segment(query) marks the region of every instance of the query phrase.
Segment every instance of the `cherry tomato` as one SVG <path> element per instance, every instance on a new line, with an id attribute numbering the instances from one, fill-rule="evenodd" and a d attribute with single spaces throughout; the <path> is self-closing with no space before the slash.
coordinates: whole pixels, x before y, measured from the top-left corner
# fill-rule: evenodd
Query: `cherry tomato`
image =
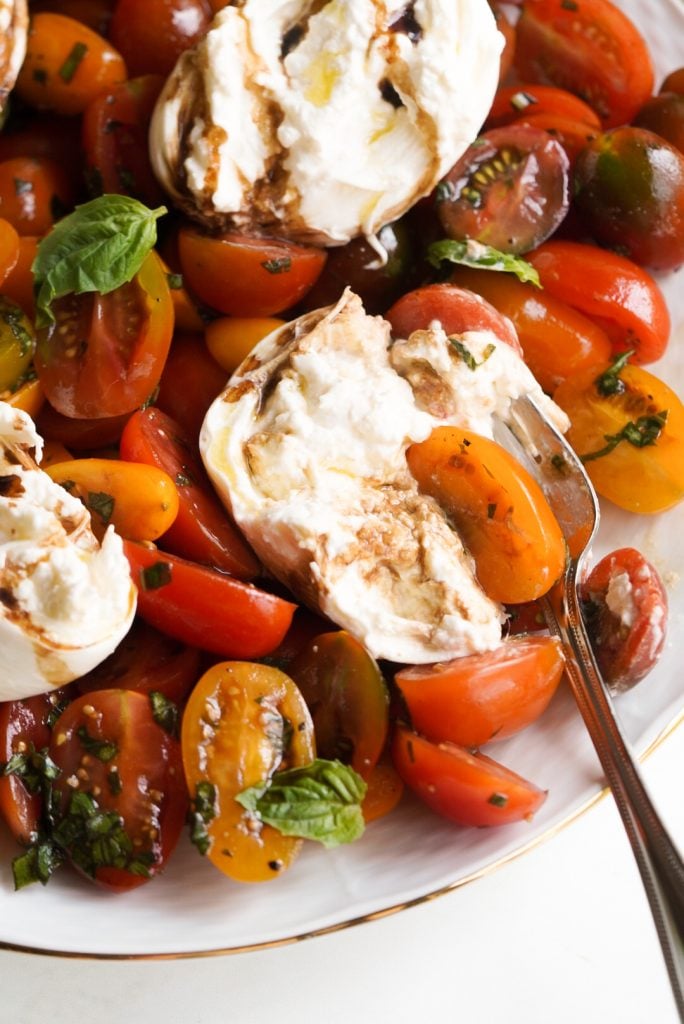
<path id="1" fill-rule="evenodd" d="M 31 19 L 26 57 L 16 83 L 16 89 L 19 96 L 32 107 L 51 110 L 63 115 L 74 115 L 82 113 L 90 101 L 102 91 L 127 78 L 127 70 L 122 56 L 101 36 L 79 21 L 55 13 L 38 13 Z"/>
<path id="2" fill-rule="evenodd" d="M 404 668 L 395 674 L 395 681 L 406 703 L 413 728 L 434 742 L 447 741 L 467 747 L 479 747 L 495 739 L 502 739 L 521 731 L 537 719 L 546 710 L 563 674 L 564 659 L 558 640 L 547 636 L 521 636 L 507 641 L 493 651 L 461 657 L 445 663 Z"/>
<path id="3" fill-rule="evenodd" d="M 257 343 L 273 331 L 284 325 L 286 321 L 275 318 L 265 318 L 220 317 L 206 326 L 205 339 L 208 350 L 216 361 L 227 374 L 232 374 L 249 354 Z"/>
<path id="4" fill-rule="evenodd" d="M 131 629 L 111 655 L 91 672 L 77 680 L 75 685 L 82 694 L 97 690 L 114 688 L 138 691 L 147 694 L 158 692 L 178 705 L 182 705 L 201 674 L 201 654 L 198 649 L 179 642 L 155 629 L 137 617 Z"/>
<path id="5" fill-rule="evenodd" d="M 386 685 L 377 664 L 361 644 L 346 631 L 336 631 L 315 637 L 289 666 L 288 673 L 296 683 L 306 702 L 313 720 L 319 756 L 349 764 L 366 780 L 369 776 L 383 750 L 387 736 L 389 696 Z"/>
<path id="6" fill-rule="evenodd" d="M 540 112 L 522 115 L 516 123 L 527 125 L 544 131 L 561 144 L 568 158 L 571 172 L 573 170 L 578 156 L 587 145 L 598 137 L 599 131 L 579 121 L 549 113 Z"/>
<path id="7" fill-rule="evenodd" d="M 0 286 L 4 282 L 16 265 L 19 258 L 20 247 L 19 236 L 16 230 L 8 220 L 0 218 Z"/>
<path id="8" fill-rule="evenodd" d="M 367 785 L 367 791 L 362 804 L 362 811 L 365 822 L 369 823 L 387 815 L 397 806 L 403 794 L 404 784 L 388 755 L 383 755 L 370 773 L 366 781 Z"/>
<path id="9" fill-rule="evenodd" d="M 18 304 L 29 318 L 33 321 L 35 314 L 35 304 L 33 288 L 33 276 L 31 268 L 36 256 L 39 238 L 31 236 L 19 236 L 19 252 L 16 262 L 5 278 L 2 287 L 2 292 L 5 296 Z"/>
<path id="10" fill-rule="evenodd" d="M 84 24 L 101 35 L 106 36 L 111 18 L 114 0 L 31 0 L 31 12 L 35 13 L 41 11 L 49 11 L 62 14 Z"/>
<path id="11" fill-rule="evenodd" d="M 101 537 L 111 523 L 121 536 L 134 541 L 154 541 L 169 529 L 177 516 L 179 504 L 178 493 L 175 483 L 166 473 L 156 467 L 132 462 L 103 458 L 73 459 L 47 467 L 46 471 L 50 477 L 83 502 L 91 513 L 91 523 L 96 536 Z"/>
<path id="12" fill-rule="evenodd" d="M 179 233 L 179 256 L 184 279 L 200 300 L 222 313 L 245 317 L 267 317 L 287 309 L 300 301 L 316 281 L 326 261 L 325 250 L 275 239 L 257 238 L 231 232 L 215 238 L 203 235 L 193 228 L 184 226 Z"/>
<path id="13" fill-rule="evenodd" d="M 563 382 L 553 397 L 569 416 L 571 424 L 567 437 L 584 462 L 587 471 L 598 493 L 625 509 L 644 514 L 657 513 L 673 506 L 684 497 L 684 407 L 675 393 L 655 376 L 638 366 L 626 365 L 616 378 L 611 374 L 608 379 L 608 390 L 593 370 Z"/>
<path id="14" fill-rule="evenodd" d="M 473 239 L 505 252 L 524 253 L 548 238 L 564 219 L 569 205 L 569 163 L 563 147 L 546 132 L 519 123 L 485 132 L 471 145 L 437 188 L 437 212 L 445 232 L 453 239 Z"/>
<path id="15" fill-rule="evenodd" d="M 650 98 L 633 119 L 633 125 L 650 131 L 667 141 L 682 153 L 684 153 L 684 92 L 678 93 L 674 92 L 666 93 Z"/>
<path id="16" fill-rule="evenodd" d="M 54 725 L 49 751 L 62 773 L 53 785 L 59 801 L 57 823 L 77 824 L 73 798 L 83 795 L 93 801 L 95 812 L 112 816 L 108 843 L 103 841 L 102 831 L 91 835 L 86 830 L 69 844 L 68 851 L 73 863 L 88 876 L 112 890 L 125 891 L 139 886 L 162 870 L 177 843 L 185 817 L 187 805 L 179 743 L 156 722 L 149 696 L 117 688 L 89 693 L 73 700 Z"/>
<path id="17" fill-rule="evenodd" d="M 617 692 L 628 690 L 643 679 L 653 668 L 662 652 L 666 636 L 668 603 L 666 592 L 657 570 L 641 553 L 632 548 L 621 548 L 604 557 L 593 569 L 582 585 L 581 593 L 585 618 L 594 653 L 604 679 Z"/>
<path id="18" fill-rule="evenodd" d="M 491 600 L 513 603 L 528 601 L 543 596 L 560 576 L 565 564 L 565 545 L 560 528 L 538 484 L 506 450 L 487 438 L 453 427 L 435 428 L 427 441 L 411 445 L 407 452 L 408 465 L 421 490 L 435 497 L 446 511 L 475 561 L 477 578 Z"/>
<path id="19" fill-rule="evenodd" d="M 244 579 L 254 577 L 259 572 L 259 563 L 213 491 L 197 452 L 196 440 L 177 423 L 159 409 L 151 407 L 133 414 L 122 435 L 120 449 L 123 459 L 155 466 L 165 471 L 176 484 L 179 494 L 179 512 L 173 525 L 163 538 L 164 546 L 192 561 L 204 563 Z"/>
<path id="20" fill-rule="evenodd" d="M 192 334 L 176 334 L 173 341 L 160 381 L 156 405 L 180 424 L 188 436 L 197 438 L 204 418 L 211 403 L 224 389 L 228 375 L 213 358 L 206 346 L 202 335 Z"/>
<path id="21" fill-rule="evenodd" d="M 79 420 L 64 416 L 46 402 L 41 411 L 37 424 L 39 432 L 43 437 L 58 441 L 77 452 L 97 450 L 117 444 L 128 419 L 128 415 L 99 419 Z"/>
<path id="22" fill-rule="evenodd" d="M 111 22 L 109 34 L 113 43 L 123 55 L 132 75 L 156 73 L 166 77 L 171 71 L 182 52 L 189 48 L 205 34 L 212 17 L 211 7 L 207 0 L 146 0 L 141 5 L 140 0 L 118 0 Z"/>
<path id="23" fill-rule="evenodd" d="M 302 652 L 309 647 L 313 640 L 325 632 L 334 629 L 334 625 L 329 620 L 301 606 L 296 609 L 291 626 L 282 641 L 266 660 L 270 664 L 289 672 L 289 667 L 295 658 Z"/>
<path id="24" fill-rule="evenodd" d="M 436 744 L 403 727 L 398 727 L 395 733 L 392 750 L 394 764 L 403 781 L 433 810 L 459 825 L 480 827 L 500 825 L 530 819 L 547 798 L 545 792 L 497 762 L 480 753 L 473 753 L 455 744 L 444 742 Z"/>
<path id="25" fill-rule="evenodd" d="M 23 755 L 30 761 L 32 753 L 40 757 L 50 744 L 53 723 L 68 700 L 68 690 L 63 688 L 22 700 L 0 702 L 0 763 L 6 764 L 17 755 Z M 33 779 L 20 773 L 0 774 L 0 811 L 15 838 L 23 845 L 29 845 L 37 836 L 42 826 L 43 800 L 37 777 Z"/>
<path id="26" fill-rule="evenodd" d="M 83 163 L 80 123 L 77 118 L 31 112 L 30 118 L 25 115 L 17 118 L 16 122 L 11 119 L 0 134 L 0 160 L 3 161 L 19 157 L 48 159 L 60 165 L 68 176 L 70 182 L 75 183 L 82 177 Z"/>
<path id="27" fill-rule="evenodd" d="M 535 83 L 523 83 L 500 88 L 496 94 L 485 123 L 487 129 L 500 127 L 540 113 L 569 119 L 582 123 L 591 128 L 600 129 L 601 123 L 597 114 L 589 105 L 569 91 L 557 87 Z"/>
<path id="28" fill-rule="evenodd" d="M 43 157 L 16 157 L 0 163 L 0 214 L 13 225 L 20 235 L 45 235 L 57 220 L 71 209 L 75 200 L 75 194 L 68 175 L 60 165 L 54 161 Z"/>
<path id="29" fill-rule="evenodd" d="M 514 324 L 522 350 L 524 359 L 545 391 L 551 394 L 562 381 L 588 366 L 601 368 L 609 361 L 612 343 L 606 333 L 594 322 L 545 290 L 520 281 L 510 274 L 458 267 L 450 279 L 459 286 L 471 289 L 482 296 Z"/>
<path id="30" fill-rule="evenodd" d="M 152 208 L 158 207 L 163 200 L 163 192 L 153 173 L 148 153 L 147 139 L 150 119 L 164 80 L 160 75 L 148 75 L 118 84 L 95 97 L 85 109 L 83 119 L 83 146 L 86 158 L 86 172 L 93 194 L 118 193 L 134 196 Z"/>
<path id="31" fill-rule="evenodd" d="M 615 352 L 634 350 L 634 361 L 641 363 L 655 361 L 664 354 L 670 334 L 670 317 L 665 299 L 658 285 L 648 273 L 626 258 L 590 245 L 569 241 L 550 241 L 526 257 L 538 271 L 544 291 L 555 298 L 566 303 L 599 324 L 611 338 Z"/>
<path id="32" fill-rule="evenodd" d="M 522 80 L 557 86 L 577 94 L 599 114 L 606 128 L 628 122 L 652 92 L 654 80 L 652 64 L 646 44 L 636 28 L 626 15 L 608 0 L 581 0 L 569 3 L 565 0 L 525 0 L 517 27 L 515 67 Z"/>
<path id="33" fill-rule="evenodd" d="M 149 399 L 160 378 L 170 345 L 173 329 L 173 307 L 165 272 L 156 253 L 151 252 L 132 281 L 105 295 L 97 293 L 73 294 L 57 300 L 52 307 L 57 322 L 40 330 L 35 365 L 39 377 L 51 404 L 65 416 L 87 419 L 114 417 L 129 412 L 142 405 Z M 83 350 L 83 339 L 88 340 Z"/>
<path id="34" fill-rule="evenodd" d="M 36 345 L 35 334 L 31 323 L 18 305 L 0 295 L 0 395 L 6 392 L 15 390 L 17 384 L 26 374 L 31 364 Z"/>
<path id="35" fill-rule="evenodd" d="M 3 394 L 3 400 L 15 408 L 20 409 L 27 413 L 31 418 L 35 420 L 44 405 L 45 397 L 40 382 L 36 379 L 28 379 L 24 382 L 19 384 L 13 392 Z"/>
<path id="36" fill-rule="evenodd" d="M 684 93 L 684 67 L 675 70 L 668 74 L 661 85 L 660 92 L 663 93 L 672 92 L 681 94 Z"/>
<path id="37" fill-rule="evenodd" d="M 675 269 L 684 262 L 684 155 L 664 139 L 642 128 L 625 126 L 600 135 L 583 150 L 576 161 L 574 199 L 576 207 L 592 234 L 601 244 L 618 250 L 638 263 L 660 270 Z"/>
<path id="38" fill-rule="evenodd" d="M 215 816 L 207 823 L 208 859 L 230 878 L 245 882 L 267 881 L 275 878 L 291 864 L 301 848 L 302 840 L 287 836 L 249 815 L 234 798 L 249 787 L 267 782 L 276 771 L 305 765 L 314 759 L 313 726 L 305 702 L 290 678 L 273 667 L 242 662 L 224 662 L 213 667 L 202 677 L 189 699 L 182 721 L 182 748 L 187 783 L 191 801 L 196 796 L 198 785 L 210 783 L 215 793 Z"/>
<path id="39" fill-rule="evenodd" d="M 131 568 L 132 578 L 138 588 L 138 612 L 143 619 L 156 628 L 182 642 L 226 657 L 245 658 L 260 658 L 272 653 L 282 641 L 291 623 L 295 606 L 289 602 L 226 575 L 166 553 L 125 541 L 124 546 Z"/>
<path id="40" fill-rule="evenodd" d="M 422 287 L 408 293 L 400 299 L 387 311 L 386 316 L 395 337 L 408 338 L 413 331 L 426 329 L 437 320 L 447 334 L 460 334 L 470 331 L 489 331 L 522 355 L 522 351 L 515 331 L 510 322 L 499 313 L 489 302 L 470 291 L 451 284 L 435 284 Z"/>
<path id="41" fill-rule="evenodd" d="M 499 76 L 499 83 L 502 83 L 506 78 L 512 67 L 514 56 L 516 36 L 515 26 L 508 18 L 496 0 L 490 0 L 490 7 L 492 8 L 498 29 L 504 40 L 504 47 L 501 54 Z"/>

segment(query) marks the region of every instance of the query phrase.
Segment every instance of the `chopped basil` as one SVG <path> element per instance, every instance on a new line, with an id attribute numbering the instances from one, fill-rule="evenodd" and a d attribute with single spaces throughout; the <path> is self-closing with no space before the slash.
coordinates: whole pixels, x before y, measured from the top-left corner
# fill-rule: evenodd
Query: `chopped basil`
<path id="1" fill-rule="evenodd" d="M 171 290 L 178 290 L 183 288 L 183 278 L 182 274 L 178 273 L 168 273 L 167 276 L 168 285 Z"/>
<path id="2" fill-rule="evenodd" d="M 64 862 L 64 854 L 51 840 L 38 840 L 22 854 L 14 858 L 12 862 L 12 868 L 15 892 L 27 886 L 36 882 L 46 885 L 54 871 Z"/>
<path id="3" fill-rule="evenodd" d="M 35 348 L 35 340 L 32 334 L 25 325 L 25 318 L 22 310 L 18 307 L 4 301 L 0 301 L 0 318 L 8 327 L 15 340 L 19 343 L 20 351 L 20 355 L 23 356 L 33 352 Z"/>
<path id="4" fill-rule="evenodd" d="M 438 269 L 444 261 L 487 270 L 512 273 L 522 282 L 528 282 L 541 289 L 541 285 L 537 271 L 531 264 L 518 256 L 500 251 L 471 239 L 460 241 L 445 239 L 433 243 L 428 247 L 427 256 L 429 262 Z"/>
<path id="5" fill-rule="evenodd" d="M 119 771 L 115 767 L 107 773 L 107 783 L 111 794 L 115 796 L 120 794 L 123 789 L 123 785 Z"/>
<path id="6" fill-rule="evenodd" d="M 175 482 L 178 487 L 189 486 L 193 482 L 189 476 L 182 472 L 178 472 L 175 478 Z"/>
<path id="7" fill-rule="evenodd" d="M 628 363 L 629 358 L 633 355 L 635 350 L 628 350 L 616 358 L 611 364 L 608 369 L 601 374 L 595 381 L 597 391 L 601 396 L 608 397 L 625 392 L 625 385 L 619 375 Z"/>
<path id="8" fill-rule="evenodd" d="M 561 8 L 571 11 L 575 11 L 579 10 L 579 3 L 575 0 L 561 0 Z"/>
<path id="9" fill-rule="evenodd" d="M 665 426 L 669 411 L 664 410 L 656 414 L 640 416 L 635 422 L 629 420 L 620 431 L 613 435 L 604 435 L 604 439 L 608 442 L 605 447 L 596 451 L 580 455 L 582 462 L 593 461 L 609 454 L 622 442 L 626 441 L 635 447 L 640 448 L 655 445 Z"/>
<path id="10" fill-rule="evenodd" d="M 149 695 L 153 718 L 159 726 L 172 736 L 178 736 L 179 716 L 179 707 L 162 693 L 158 691 L 151 691 Z"/>
<path id="11" fill-rule="evenodd" d="M 94 737 L 90 736 L 85 726 L 80 726 L 77 731 L 77 735 L 84 749 L 104 763 L 112 761 L 118 755 L 118 747 L 115 742 L 107 740 L 100 740 Z"/>
<path id="12" fill-rule="evenodd" d="M 488 344 L 483 351 L 483 359 L 478 363 L 467 347 L 455 336 L 449 336 L 448 340 L 456 351 L 461 359 L 468 367 L 471 371 L 475 371 L 479 366 L 483 365 L 496 349 L 495 344 Z"/>
<path id="13" fill-rule="evenodd" d="M 80 41 L 75 43 L 67 57 L 59 69 L 59 75 L 64 82 L 68 84 L 71 82 L 82 61 L 88 52 L 88 48 L 86 44 Z"/>
<path id="14" fill-rule="evenodd" d="M 15 777 L 20 778 L 28 791 L 35 794 L 42 791 L 46 782 L 51 782 L 60 775 L 60 769 L 49 756 L 47 747 L 37 751 L 32 744 L 29 751 L 14 754 L 8 761 L 0 764 L 0 774 L 4 776 L 14 775 Z"/>
<path id="15" fill-rule="evenodd" d="M 265 784 L 248 788 L 236 796 L 236 800 L 247 810 L 285 835 L 317 840 L 329 848 L 358 839 L 365 829 L 361 804 L 366 792 L 366 783 L 352 768 L 337 761 L 317 759 L 307 765 L 277 773 Z"/>
<path id="16" fill-rule="evenodd" d="M 149 878 L 149 868 L 155 861 L 154 855 L 146 852 L 134 854 L 132 841 L 124 828 L 122 818 L 115 812 L 103 812 L 90 794 L 75 790 L 71 796 L 66 813 L 53 830 L 53 839 L 59 846 L 82 871 L 93 878 L 100 867 L 117 867 Z"/>
<path id="17" fill-rule="evenodd" d="M 216 787 L 210 782 L 199 782 L 196 787 L 195 796 L 191 803 L 187 818 L 190 829 L 190 839 L 202 855 L 206 855 L 211 845 L 211 839 L 208 833 L 207 826 L 217 815 L 217 796 Z"/>
<path id="18" fill-rule="evenodd" d="M 452 183 L 447 180 L 442 180 L 437 184 L 435 191 L 435 199 L 436 203 L 444 202 L 455 198 L 455 189 Z"/>
<path id="19" fill-rule="evenodd" d="M 508 802 L 508 796 L 504 794 L 497 792 L 491 794 L 487 802 L 497 807 L 505 807 Z"/>
<path id="20" fill-rule="evenodd" d="M 151 565 L 140 570 L 140 582 L 142 591 L 146 591 L 158 589 L 171 583 L 172 577 L 172 566 L 170 562 L 159 561 Z"/>
<path id="21" fill-rule="evenodd" d="M 115 505 L 115 498 L 111 495 L 104 492 L 93 492 L 89 491 L 87 497 L 86 505 L 90 511 L 98 514 L 104 525 L 108 525 L 111 520 Z"/>
<path id="22" fill-rule="evenodd" d="M 285 273 L 290 271 L 292 262 L 290 257 L 281 257 L 264 261 L 260 264 L 268 273 L 275 274 Z"/>

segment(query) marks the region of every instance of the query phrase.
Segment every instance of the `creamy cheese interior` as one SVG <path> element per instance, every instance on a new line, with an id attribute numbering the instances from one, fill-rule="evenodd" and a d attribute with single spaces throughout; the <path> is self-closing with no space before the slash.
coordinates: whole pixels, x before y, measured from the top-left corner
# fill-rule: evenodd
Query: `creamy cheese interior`
<path id="1" fill-rule="evenodd" d="M 472 560 L 435 500 L 422 494 L 407 468 L 405 453 L 409 444 L 426 439 L 437 424 L 456 423 L 492 435 L 491 412 L 505 413 L 507 396 L 527 390 L 538 398 L 541 390 L 515 352 L 489 334 L 475 333 L 462 336 L 477 357 L 489 352 L 475 372 L 465 366 L 439 325 L 390 346 L 389 326 L 382 318 L 365 316 L 360 300 L 348 291 L 335 308 L 306 315 L 263 340 L 209 410 L 200 439 L 202 454 L 214 484 L 264 564 L 299 597 L 360 638 L 374 656 L 407 663 L 429 662 L 493 648 L 501 639 L 502 609 L 485 595 L 474 576 Z M 427 396 L 424 360 L 428 351 L 440 380 L 428 393 L 440 395 L 439 409 Z"/>
<path id="2" fill-rule="evenodd" d="M 84 506 L 34 465 L 32 455 L 40 456 L 42 443 L 28 416 L 0 401 L 0 651 L 0 700 L 17 700 L 63 685 L 93 668 L 109 655 L 130 628 L 137 601 L 120 539 L 110 527 L 100 545 L 90 529 L 90 516 Z"/>
<path id="3" fill-rule="evenodd" d="M 484 121 L 496 88 L 502 43 L 487 0 L 327 0 L 248 0 L 220 11 L 205 39 L 181 59 L 160 98 L 151 127 L 151 154 L 159 178 L 189 209 L 209 221 L 226 222 L 245 228 L 260 226 L 276 234 L 328 244 L 345 242 L 361 233 L 372 234 L 428 193 L 470 144 Z"/>

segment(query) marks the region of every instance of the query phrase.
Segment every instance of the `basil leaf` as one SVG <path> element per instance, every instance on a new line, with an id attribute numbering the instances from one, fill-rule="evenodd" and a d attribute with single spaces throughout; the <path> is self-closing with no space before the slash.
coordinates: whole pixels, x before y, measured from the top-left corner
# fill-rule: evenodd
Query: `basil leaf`
<path id="1" fill-rule="evenodd" d="M 167 211 L 163 206 L 153 211 L 132 197 L 108 194 L 76 207 L 72 213 L 57 223 L 52 230 L 40 243 L 32 266 L 36 292 L 37 326 L 45 327 L 55 320 L 50 306 L 54 300 L 66 295 L 90 292 L 108 293 L 133 279 L 156 242 L 156 220 Z"/>
<path id="2" fill-rule="evenodd" d="M 364 820 L 360 805 L 366 793 L 366 784 L 354 770 L 338 761 L 317 759 L 305 766 L 276 773 L 267 785 L 248 788 L 235 797 L 242 806 L 285 835 L 317 840 L 328 848 L 352 841 L 360 837 L 364 830 Z"/>
<path id="3" fill-rule="evenodd" d="M 179 727 L 179 707 L 162 693 L 158 691 L 150 691 L 149 697 L 152 713 L 155 722 L 171 736 L 177 736 Z"/>
<path id="4" fill-rule="evenodd" d="M 536 269 L 521 257 L 500 251 L 471 239 L 459 241 L 445 239 L 433 243 L 428 248 L 427 257 L 430 263 L 437 268 L 445 261 L 475 268 L 512 273 L 523 283 L 530 283 L 541 289 L 540 280 Z"/>
<path id="5" fill-rule="evenodd" d="M 15 857 L 12 862 L 12 868 L 15 892 L 27 886 L 36 882 L 46 885 L 52 874 L 64 861 L 64 853 L 48 839 L 43 839 L 30 846 L 26 852 Z"/>

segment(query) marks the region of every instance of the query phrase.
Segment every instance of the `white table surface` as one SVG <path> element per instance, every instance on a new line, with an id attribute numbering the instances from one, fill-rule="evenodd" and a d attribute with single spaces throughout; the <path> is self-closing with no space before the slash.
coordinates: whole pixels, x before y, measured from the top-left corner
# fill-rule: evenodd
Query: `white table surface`
<path id="1" fill-rule="evenodd" d="M 677 1020 L 658 944 L 632 855 L 611 799 L 604 799 L 571 825 L 519 859 L 454 893 L 379 921 L 278 949 L 217 958 L 166 962 L 92 962 L 0 952 L 0 1021 L 4 1024 L 71 1024 L 75 1022 L 167 1024 L 310 1024 L 418 1024 L 434 1020 L 478 1024 L 676 1024 Z M 683 725 L 645 762 L 644 775 L 677 842 L 684 843 L 684 803 L 682 799 Z"/>

